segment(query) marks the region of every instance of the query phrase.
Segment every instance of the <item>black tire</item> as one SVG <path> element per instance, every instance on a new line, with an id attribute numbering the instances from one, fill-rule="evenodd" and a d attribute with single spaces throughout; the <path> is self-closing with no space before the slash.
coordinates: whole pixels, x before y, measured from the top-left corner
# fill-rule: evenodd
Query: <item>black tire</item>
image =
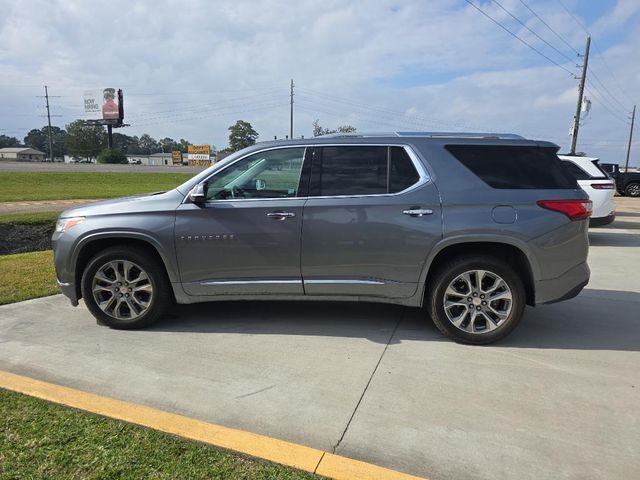
<path id="1" fill-rule="evenodd" d="M 141 249 L 122 246 L 106 249 L 91 259 L 84 270 L 82 275 L 81 286 L 82 296 L 88 309 L 97 320 L 99 324 L 103 324 L 116 329 L 136 329 L 145 327 L 153 323 L 172 306 L 174 299 L 169 280 L 163 265 L 156 257 Z M 118 318 L 108 314 L 99 307 L 93 293 L 93 284 L 96 273 L 108 262 L 127 261 L 137 265 L 147 274 L 148 282 L 152 288 L 152 293 L 147 309 L 142 313 L 134 318 Z M 129 308 L 126 306 L 118 311 L 126 313 Z"/>
<path id="2" fill-rule="evenodd" d="M 636 182 L 633 182 L 628 184 L 625 188 L 625 196 L 634 197 L 640 197 L 640 183 Z"/>
<path id="3" fill-rule="evenodd" d="M 507 263 L 495 257 L 484 255 L 469 255 L 452 260 L 441 266 L 432 278 L 428 286 L 425 302 L 428 312 L 435 325 L 443 334 L 459 343 L 479 345 L 492 343 L 506 337 L 518 324 L 521 320 L 526 302 L 526 296 L 523 283 L 515 269 Z M 511 292 L 511 309 L 506 318 L 493 331 L 471 333 L 458 328 L 449 319 L 444 308 L 445 292 L 450 283 L 460 275 L 471 270 L 483 270 L 499 276 L 507 285 Z M 488 320 L 483 316 L 478 318 L 474 327 Z"/>

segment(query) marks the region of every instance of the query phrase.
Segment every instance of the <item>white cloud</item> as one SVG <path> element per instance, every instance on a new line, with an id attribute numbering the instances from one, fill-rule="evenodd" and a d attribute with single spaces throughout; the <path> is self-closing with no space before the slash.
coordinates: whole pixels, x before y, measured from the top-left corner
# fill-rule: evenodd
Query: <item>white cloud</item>
<path id="1" fill-rule="evenodd" d="M 111 85 L 124 88 L 129 126 L 125 133 L 189 139 L 226 146 L 227 126 L 241 118 L 251 121 L 264 139 L 288 133 L 288 82 L 296 79 L 296 133 L 309 135 L 315 117 L 328 127 L 350 122 L 362 130 L 474 128 L 484 130 L 509 130 L 565 143 L 575 107 L 575 80 L 522 45 L 467 4 L 445 0 L 288 2 L 277 0 L 184 2 L 164 0 L 142 2 L 112 1 L 106 6 L 79 0 L 19 2 L 0 0 L 0 101 L 0 128 L 8 131 L 41 126 L 41 85 L 49 84 L 53 94 L 67 95 L 53 102 L 55 112 L 65 114 L 55 122 L 67 123 L 79 114 L 81 92 L 88 87 Z M 640 85 L 640 71 L 632 60 L 640 47 L 636 2 L 622 0 L 592 27 L 604 33 L 619 27 L 628 32 L 625 38 L 601 53 L 628 94 L 621 93 L 595 51 L 594 70 L 617 97 L 636 96 Z M 622 151 L 627 128 L 594 102 L 591 119 L 582 132 L 580 142 L 596 144 L 597 153 L 613 158 Z M 534 1 L 528 3 L 579 51 L 585 36 L 554 2 Z M 492 3 L 482 2 L 481 7 L 573 72 L 574 63 L 561 58 Z M 516 0 L 504 0 L 503 5 L 569 56 L 574 55 Z M 346 98 L 347 102 L 336 102 L 334 97 Z"/>

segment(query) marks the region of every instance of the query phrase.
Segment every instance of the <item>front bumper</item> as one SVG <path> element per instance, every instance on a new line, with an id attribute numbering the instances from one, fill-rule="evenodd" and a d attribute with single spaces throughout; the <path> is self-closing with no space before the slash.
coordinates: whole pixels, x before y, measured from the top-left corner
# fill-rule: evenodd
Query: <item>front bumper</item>
<path id="1" fill-rule="evenodd" d="M 70 299 L 72 306 L 78 306 L 78 300 L 74 283 L 68 283 L 62 282 L 57 279 L 57 284 L 63 295 L 64 295 Z"/>
<path id="2" fill-rule="evenodd" d="M 536 304 L 547 304 L 567 300 L 578 295 L 581 291 L 588 283 L 590 276 L 590 270 L 587 263 L 583 262 L 569 270 L 559 277 L 553 279 L 541 280 L 537 281 L 535 285 L 535 290 Z"/>

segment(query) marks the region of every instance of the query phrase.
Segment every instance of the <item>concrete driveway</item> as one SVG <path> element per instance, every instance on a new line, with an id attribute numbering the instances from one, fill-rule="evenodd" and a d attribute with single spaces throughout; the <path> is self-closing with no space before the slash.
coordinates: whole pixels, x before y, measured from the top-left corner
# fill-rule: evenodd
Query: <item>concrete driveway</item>
<path id="1" fill-rule="evenodd" d="M 122 332 L 98 326 L 83 306 L 73 309 L 64 298 L 57 296 L 0 307 L 0 369 L 225 425 L 277 437 L 436 480 L 444 479 L 637 478 L 640 464 L 640 229 L 597 228 L 591 235 L 592 281 L 580 297 L 565 303 L 528 309 L 521 325 L 506 341 L 488 347 L 467 347 L 445 340 L 419 310 L 374 304 L 312 303 L 214 303 L 179 308 L 173 315 L 146 331 Z"/>

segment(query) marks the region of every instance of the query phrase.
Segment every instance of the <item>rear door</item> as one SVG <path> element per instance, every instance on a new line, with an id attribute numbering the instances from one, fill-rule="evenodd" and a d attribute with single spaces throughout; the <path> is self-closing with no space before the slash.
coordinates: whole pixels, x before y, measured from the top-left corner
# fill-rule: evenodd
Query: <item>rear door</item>
<path id="1" fill-rule="evenodd" d="M 410 147 L 399 145 L 327 145 L 316 147 L 314 151 L 309 196 L 304 208 L 301 267 L 305 293 L 313 295 L 409 297 L 416 291 L 420 273 L 430 249 L 442 237 L 441 210 L 438 193 L 425 167 Z"/>

